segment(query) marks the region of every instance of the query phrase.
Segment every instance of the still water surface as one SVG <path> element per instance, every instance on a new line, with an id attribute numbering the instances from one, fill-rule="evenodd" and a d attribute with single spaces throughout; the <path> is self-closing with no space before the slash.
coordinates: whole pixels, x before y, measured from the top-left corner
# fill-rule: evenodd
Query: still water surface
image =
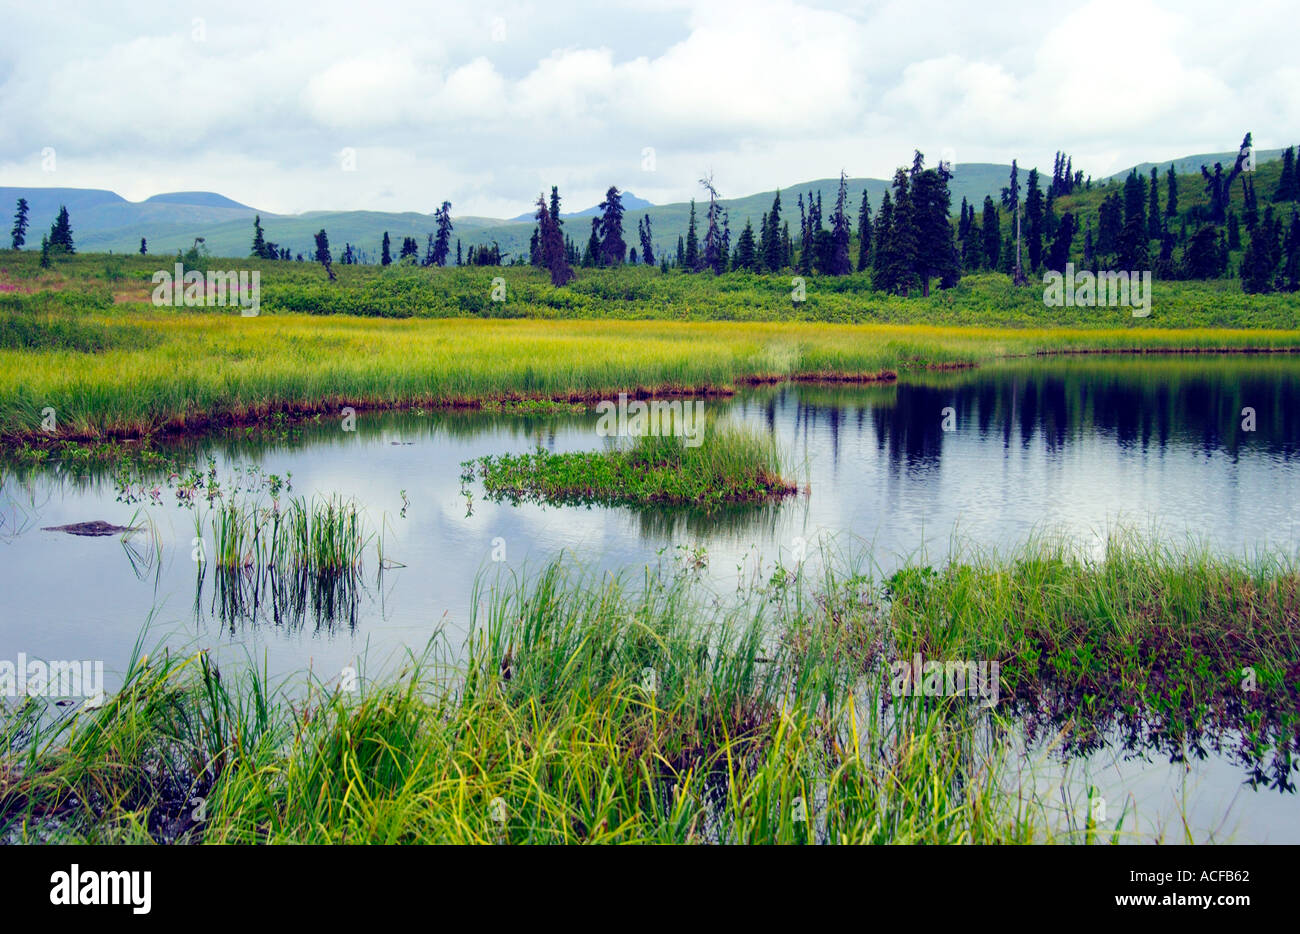
<path id="1" fill-rule="evenodd" d="M 533 417 L 476 413 L 360 414 L 355 433 L 328 419 L 264 441 L 228 435 L 185 442 L 182 452 L 203 466 L 212 458 L 222 479 L 249 467 L 291 478 L 294 494 L 337 493 L 358 499 L 374 527 L 384 527 L 384 551 L 405 566 L 376 574 L 374 550 L 367 550 L 366 587 L 336 618 L 269 619 L 269 613 L 224 613 L 208 577 L 197 594 L 193 516 L 163 484 L 159 502 L 123 503 L 113 478 L 52 465 L 33 472 L 7 470 L 0 494 L 0 658 L 94 659 L 120 669 L 148 619 L 152 637 L 256 659 L 273 673 L 337 671 L 364 655 L 371 671 L 442 630 L 457 644 L 466 627 L 476 577 L 535 569 L 560 554 L 592 571 L 630 571 L 676 560 L 682 549 L 705 549 L 710 584 L 724 594 L 805 549 L 815 562 L 822 549 L 869 553 L 884 574 L 908 558 L 940 563 L 951 548 L 1012 548 L 1037 533 L 1063 533 L 1099 550 L 1109 531 L 1121 526 L 1236 554 L 1266 547 L 1295 556 L 1300 543 L 1296 506 L 1300 485 L 1300 360 L 1282 357 L 1082 358 L 1015 362 L 898 385 L 855 387 L 792 385 L 758 388 L 706 403 L 710 413 L 759 425 L 775 436 L 801 493 L 775 506 L 737 508 L 706 516 L 686 510 L 562 507 L 489 503 L 476 483 L 463 488 L 461 462 L 489 453 L 599 448 L 595 413 Z M 1147 758 L 1106 749 L 1071 763 L 1072 769 L 1147 802 L 1153 819 L 1176 797 L 1203 826 L 1233 838 L 1300 841 L 1300 813 L 1294 794 L 1243 787 L 1241 767 L 1216 755 L 1185 770 L 1160 753 Z M 127 526 L 144 509 L 163 547 L 156 557 L 144 538 L 79 538 L 41 527 L 98 519 Z"/>

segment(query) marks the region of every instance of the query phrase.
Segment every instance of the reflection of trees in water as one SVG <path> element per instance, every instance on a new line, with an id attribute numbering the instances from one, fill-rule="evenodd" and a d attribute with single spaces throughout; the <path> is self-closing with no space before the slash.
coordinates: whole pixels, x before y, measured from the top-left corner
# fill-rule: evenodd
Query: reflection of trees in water
<path id="1" fill-rule="evenodd" d="M 1163 449 L 1176 441 L 1235 458 L 1244 447 L 1292 458 L 1300 441 L 1300 359 L 1257 355 L 1229 357 L 1075 357 L 1005 363 L 965 371 L 909 374 L 904 382 L 885 384 L 782 384 L 745 389 L 730 400 L 708 403 L 757 418 L 772 431 L 793 422 L 795 442 L 808 447 L 823 428 L 833 462 L 839 462 L 846 437 L 862 437 L 866 430 L 891 465 L 923 470 L 937 465 L 943 450 L 942 409 L 954 407 L 958 435 L 974 427 L 981 438 L 1001 437 L 1004 446 L 1029 446 L 1040 439 L 1047 451 L 1056 453 L 1071 441 L 1095 432 L 1111 437 L 1124 447 Z M 561 431 L 589 428 L 596 448 L 595 413 L 507 414 L 468 409 L 408 413 L 359 412 L 355 432 L 343 432 L 339 418 L 322 416 L 292 425 L 276 422 L 166 441 L 159 450 L 186 464 L 212 457 L 228 460 L 258 459 L 270 452 L 328 448 L 364 442 L 419 442 L 444 438 L 464 440 L 502 434 L 552 450 Z M 39 466 L 10 464 L 20 476 L 38 476 L 55 486 L 103 492 L 116 471 L 105 464 L 60 465 L 48 463 Z M 1246 406 L 1255 409 L 1256 431 L 1243 432 L 1241 411 Z"/>
<path id="2" fill-rule="evenodd" d="M 753 397 L 738 399 L 738 407 L 760 405 L 763 419 L 772 430 L 786 419 L 794 423 L 796 441 L 807 447 L 819 429 L 825 429 L 832 458 L 838 463 L 844 433 L 861 436 L 869 423 L 872 440 L 890 464 L 914 470 L 936 467 L 944 449 L 943 408 L 953 406 L 958 436 L 973 427 L 981 438 L 1000 437 L 1006 449 L 1017 443 L 1024 449 L 1039 441 L 1050 454 L 1061 451 L 1069 442 L 1094 434 L 1112 437 L 1122 448 L 1163 449 L 1177 442 L 1207 454 L 1221 451 L 1234 459 L 1245 448 L 1291 459 L 1300 444 L 1300 360 L 1254 357 L 1231 358 L 1093 359 L 1006 364 L 883 386 L 786 386 L 756 390 Z M 1243 431 L 1243 408 L 1255 409 L 1255 431 Z"/>

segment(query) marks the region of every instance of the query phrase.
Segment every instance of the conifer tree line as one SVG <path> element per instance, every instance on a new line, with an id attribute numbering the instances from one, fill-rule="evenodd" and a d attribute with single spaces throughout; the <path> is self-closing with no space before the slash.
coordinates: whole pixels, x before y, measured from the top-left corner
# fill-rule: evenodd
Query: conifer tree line
<path id="1" fill-rule="evenodd" d="M 451 235 L 454 227 L 451 217 L 451 203 L 445 200 L 434 213 L 435 230 L 427 234 L 426 248 L 422 260 L 419 243 L 414 236 L 404 236 L 396 261 L 407 265 L 446 266 L 450 256 Z M 256 215 L 250 256 L 270 260 L 292 260 L 291 250 L 266 239 L 259 215 Z M 365 262 L 366 253 L 348 242 L 340 258 L 341 265 L 353 265 Z M 389 233 L 385 230 L 380 247 L 380 264 L 386 267 L 393 262 L 392 245 Z M 332 262 L 326 263 L 320 259 L 322 231 L 315 235 L 316 247 L 314 257 L 324 265 L 333 280 Z M 500 263 L 500 251 L 497 247 L 495 254 L 485 254 L 483 265 Z M 489 264 L 486 260 L 493 257 L 495 261 Z M 297 260 L 302 261 L 302 254 L 298 254 Z"/>
<path id="2" fill-rule="evenodd" d="M 948 289 L 961 277 L 962 259 L 951 218 L 950 169 L 944 165 L 926 169 L 923 155 L 917 151 L 910 170 L 900 168 L 882 199 L 878 214 L 872 216 L 868 191 L 862 190 L 855 219 L 847 175 L 841 171 L 835 200 L 828 213 L 820 192 L 796 193 L 798 236 L 791 237 L 789 218 L 783 216 L 782 193 L 777 190 L 770 209 L 762 214 L 757 232 L 749 219 L 731 247 L 728 220 L 711 179 L 701 181 L 709 197 L 703 245 L 699 241 L 696 205 L 692 202 L 685 237 L 680 237 L 676 266 L 688 272 L 747 271 L 757 273 L 792 272 L 799 275 L 841 276 L 871 270 L 874 287 L 897 294 L 928 294 L 933 284 Z"/>
<path id="3" fill-rule="evenodd" d="M 1134 168 L 1121 182 L 1108 183 L 1094 215 L 1083 219 L 1067 208 L 1059 211 L 1056 200 L 1092 190 L 1092 180 L 1073 168 L 1069 155 L 1056 153 L 1051 180 L 1044 187 L 1036 170 L 1030 170 L 1022 187 L 1018 165 L 1013 162 L 1009 184 L 1002 189 L 1000 204 L 987 196 L 980 210 L 963 200 L 956 223 L 961 265 L 966 271 L 999 270 L 1021 280 L 1051 270 L 1063 273 L 1068 262 L 1092 270 L 1150 270 L 1157 279 L 1204 279 L 1238 275 L 1246 292 L 1300 289 L 1300 175 L 1294 146 L 1282 152 L 1279 180 L 1262 212 L 1248 162 L 1252 143 L 1248 132 L 1232 165 L 1201 166 L 1204 203 L 1180 208 L 1179 176 L 1172 163 L 1163 171 L 1153 166 L 1146 175 Z M 1231 253 L 1241 251 L 1239 268 L 1231 269 Z"/>
<path id="4" fill-rule="evenodd" d="M 610 185 L 581 246 L 566 233 L 557 185 L 541 196 L 527 255 L 509 261 L 547 269 L 558 285 L 572 280 L 574 266 L 601 268 L 632 264 L 690 273 L 740 272 L 835 276 L 869 272 L 871 287 L 888 293 L 928 295 L 932 287 L 951 288 L 965 272 L 1000 271 L 1022 284 L 1047 271 L 1063 272 L 1068 263 L 1092 270 L 1150 270 L 1156 278 L 1202 279 L 1238 276 L 1246 292 L 1300 291 L 1300 166 L 1294 145 L 1282 151 L 1277 181 L 1260 206 L 1248 132 L 1232 165 L 1200 166 L 1200 177 L 1181 175 L 1181 184 L 1200 181 L 1189 206 L 1173 163 L 1105 183 L 1100 198 L 1077 200 L 1095 185 L 1064 151 L 1055 154 L 1049 179 L 1033 168 L 1023 175 L 1014 159 L 1007 185 L 977 206 L 963 198 L 955 220 L 951 216 L 951 167 L 941 163 L 928 169 L 919 151 L 909 167 L 899 167 L 873 213 L 867 189 L 861 190 L 855 217 L 847 175 L 841 171 L 834 204 L 824 205 L 821 191 L 795 192 L 794 206 L 786 206 L 779 188 L 756 226 L 750 217 L 734 238 L 729 213 L 711 174 L 699 179 L 703 203 L 691 199 L 686 230 L 676 237 L 676 252 L 656 250 L 651 215 L 637 217 L 635 245 L 630 244 L 622 191 Z M 423 245 L 411 235 L 396 245 L 385 230 L 379 250 L 380 265 L 445 266 L 453 262 L 451 202 L 443 201 Z M 62 205 L 40 247 L 43 267 L 59 255 L 76 253 L 68 208 Z M 499 266 L 506 260 L 498 242 L 463 247 L 457 238 L 454 265 Z M 252 257 L 290 261 L 290 249 L 267 239 L 258 214 L 253 220 Z M 11 233 L 11 248 L 20 249 L 27 243 L 31 206 L 19 197 Z M 335 277 L 324 230 L 318 232 L 313 257 Z M 347 242 L 338 260 L 343 266 L 368 262 L 368 253 Z M 141 237 L 140 253 L 147 256 L 147 241 Z"/>

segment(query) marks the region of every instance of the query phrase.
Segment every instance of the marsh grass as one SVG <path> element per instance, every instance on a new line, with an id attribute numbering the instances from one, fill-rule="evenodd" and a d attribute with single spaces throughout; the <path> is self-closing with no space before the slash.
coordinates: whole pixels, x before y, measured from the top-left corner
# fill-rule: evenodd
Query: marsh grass
<path id="1" fill-rule="evenodd" d="M 903 324 L 869 316 L 811 321 L 768 315 L 766 319 L 716 320 L 689 315 L 683 321 L 603 316 L 595 306 L 589 320 L 442 318 L 397 319 L 352 315 L 267 314 L 247 319 L 235 312 L 162 309 L 130 303 L 76 311 L 78 327 L 106 327 L 116 336 L 92 354 L 69 348 L 61 336 L 14 339 L 22 346 L 0 347 L 0 439 L 7 445 L 131 438 L 216 427 L 270 425 L 276 416 L 289 422 L 312 414 L 335 418 L 342 408 L 439 408 L 536 402 L 574 404 L 628 393 L 667 395 L 725 394 L 746 383 L 819 378 L 858 381 L 908 379 L 934 368 L 975 365 L 1006 357 L 1084 351 L 1129 352 L 1298 349 L 1300 331 L 1254 328 L 1177 328 L 1118 321 L 1090 326 L 1030 318 L 1012 325 L 963 326 L 958 312 L 936 320 L 919 313 Z M 58 432 L 52 437 L 41 431 L 41 410 L 48 405 L 58 412 Z M 16 305 L 50 299 L 9 295 Z"/>
<path id="2" fill-rule="evenodd" d="M 301 626 L 309 618 L 329 628 L 340 621 L 355 627 L 361 593 L 364 589 L 364 553 L 374 544 L 381 569 L 385 562 L 377 534 L 370 529 L 356 501 L 337 496 L 319 498 L 291 497 L 283 508 L 278 498 L 268 504 L 238 497 L 222 500 L 207 518 L 213 544 L 213 612 L 225 623 L 268 617 L 275 625 Z M 206 567 L 199 565 L 195 605 L 200 605 Z M 195 512 L 196 537 L 202 537 L 204 515 Z"/>
<path id="3" fill-rule="evenodd" d="M 360 507 L 352 500 L 332 495 L 320 499 L 290 498 L 283 509 L 277 499 L 269 505 L 235 500 L 223 502 L 214 510 L 210 520 L 216 567 L 228 571 L 271 568 L 320 576 L 354 572 L 361 568 L 364 551 L 374 539 L 374 534 L 368 531 Z"/>
<path id="4" fill-rule="evenodd" d="M 1223 561 L 1119 546 L 1100 561 L 1038 542 L 999 560 L 966 558 L 939 570 L 916 564 L 885 580 L 842 563 L 814 578 L 796 569 L 722 602 L 696 574 L 647 570 L 642 578 L 586 575 L 564 566 L 478 584 L 470 634 L 457 654 L 441 638 L 353 693 L 316 679 L 275 684 L 254 665 L 223 675 L 205 654 L 135 660 L 104 708 L 52 716 L 35 700 L 5 710 L 0 825 L 8 839 L 258 842 L 733 842 L 1107 842 L 1134 837 L 1129 823 L 1106 831 L 1078 815 L 1061 825 L 1019 758 L 1020 702 L 1066 658 L 1076 667 L 1055 673 L 1054 691 L 1073 685 L 1103 705 L 1134 700 L 1161 718 L 1161 701 L 1222 696 L 1245 662 L 1293 664 L 1295 570 L 1280 564 Z M 898 696 L 891 688 L 888 660 L 919 646 L 933 656 L 1001 658 L 1010 702 L 987 710 L 962 697 Z M 1289 710 L 1272 748 L 1294 748 L 1295 680 L 1264 677 L 1237 726 L 1252 724 L 1250 710 Z M 1205 665 L 1183 663 L 1189 652 L 1217 638 L 1223 643 Z M 1199 708 L 1173 707 L 1187 730 Z M 203 799 L 203 820 L 194 819 L 196 797 Z"/>
<path id="5" fill-rule="evenodd" d="M 478 475 L 489 498 L 515 503 L 531 501 L 555 504 L 587 504 L 636 506 L 685 505 L 711 510 L 729 503 L 753 503 L 777 499 L 796 492 L 796 486 L 785 478 L 774 438 L 746 426 L 722 424 L 708 418 L 695 438 L 669 434 L 643 434 L 604 451 L 555 453 L 539 450 L 531 454 L 487 456 L 461 464 L 466 476 Z"/>
<path id="6" fill-rule="evenodd" d="M 888 585 L 896 653 L 905 658 L 917 652 L 928 658 L 970 657 L 1001 660 L 1002 699 L 1038 734 L 1066 729 L 1065 746 L 1078 752 L 1100 747 L 1115 730 L 1171 756 L 1204 756 L 1206 748 L 1226 753 L 1248 767 L 1250 783 L 1294 790 L 1300 732 L 1300 572 L 1292 558 L 1264 551 L 1249 560 L 1225 559 L 1193 544 L 1180 549 L 1125 530 L 1111 535 L 1101 555 L 1091 555 L 1067 542 L 1046 538 L 1027 547 L 1013 562 L 971 550 L 941 569 L 913 566 L 893 576 Z"/>

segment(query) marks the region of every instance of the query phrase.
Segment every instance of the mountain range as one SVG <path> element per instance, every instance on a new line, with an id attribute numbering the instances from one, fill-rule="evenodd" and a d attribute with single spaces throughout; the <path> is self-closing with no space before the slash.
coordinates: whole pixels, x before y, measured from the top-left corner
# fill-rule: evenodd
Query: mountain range
<path id="1" fill-rule="evenodd" d="M 61 205 L 68 207 L 75 243 L 80 251 L 136 252 L 144 236 L 151 254 L 169 254 L 188 247 L 200 236 L 213 256 L 247 256 L 252 241 L 252 219 L 260 214 L 267 239 L 298 253 L 310 256 L 316 231 L 325 228 L 336 258 L 348 243 L 363 250 L 367 261 L 377 261 L 382 237 L 387 230 L 396 250 L 406 236 L 415 237 L 423 252 L 428 233 L 434 229 L 433 213 L 360 211 L 312 211 L 295 215 L 279 215 L 242 204 L 217 193 L 200 191 L 161 193 L 140 202 L 130 202 L 114 192 L 96 189 L 0 187 L 0 205 L 13 206 L 21 196 L 29 202 L 30 218 L 27 249 L 39 247 L 41 234 L 50 227 Z M 454 217 L 454 234 L 466 250 L 471 245 L 498 243 L 505 257 L 527 252 L 533 228 L 531 212 L 507 219 L 470 216 Z M 650 217 L 656 254 L 675 251 L 677 238 L 687 230 L 690 208 L 688 201 L 656 206 L 625 191 L 625 241 L 640 250 L 635 227 L 643 215 Z M 978 207 L 988 194 L 997 199 L 1010 174 L 1010 165 L 984 163 L 958 163 L 950 185 L 954 213 L 964 198 Z M 838 178 L 822 178 L 781 188 L 782 212 L 797 236 L 799 196 L 823 199 L 823 220 L 828 219 L 838 190 Z M 733 241 L 749 221 L 757 228 L 764 213 L 771 208 L 775 192 L 770 190 L 719 202 L 728 213 Z M 1196 172 L 1202 164 L 1232 163 L 1235 151 L 1191 156 L 1133 167 L 1143 173 L 1173 163 L 1177 172 Z M 850 206 L 856 218 L 864 187 L 875 212 L 889 180 L 850 178 L 848 182 Z M 599 213 L 599 206 L 561 215 L 569 221 L 564 232 L 581 246 L 590 235 L 589 219 Z M 1257 163 L 1279 158 L 1282 150 L 1256 150 Z M 702 235 L 706 204 L 697 204 L 697 222 Z M 1124 178 L 1130 168 L 1100 181 Z"/>

